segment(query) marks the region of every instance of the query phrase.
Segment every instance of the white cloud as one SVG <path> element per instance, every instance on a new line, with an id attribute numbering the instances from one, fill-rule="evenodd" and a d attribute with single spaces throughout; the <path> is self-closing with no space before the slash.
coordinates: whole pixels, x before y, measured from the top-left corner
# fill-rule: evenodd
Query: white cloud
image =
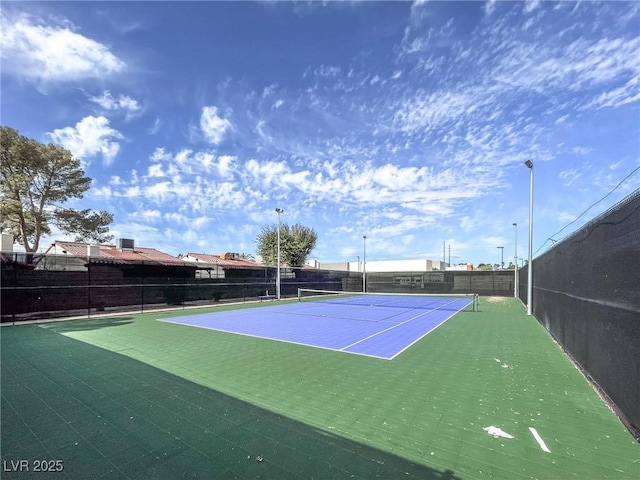
<path id="1" fill-rule="evenodd" d="M 116 130 L 110 127 L 110 123 L 108 119 L 102 116 L 97 117 L 87 116 L 80 121 L 73 127 L 69 126 L 61 129 L 56 129 L 48 134 L 52 141 L 71 151 L 74 156 L 86 162 L 88 158 L 101 155 L 103 159 L 103 163 L 107 166 L 112 164 L 119 150 L 120 146 L 117 140 L 123 139 L 122 134 Z"/>
<path id="2" fill-rule="evenodd" d="M 262 95 L 261 95 L 263 99 L 273 95 L 276 91 L 278 86 L 277 84 L 271 84 L 263 89 Z"/>
<path id="3" fill-rule="evenodd" d="M 341 74 L 342 70 L 339 66 L 326 65 L 322 65 L 314 70 L 314 74 L 321 77 L 337 77 Z"/>
<path id="4" fill-rule="evenodd" d="M 215 106 L 207 106 L 202 109 L 200 122 L 200 126 L 207 140 L 216 145 L 220 143 L 227 132 L 231 127 L 231 124 L 229 120 L 221 117 L 218 114 L 218 108 Z"/>
<path id="5" fill-rule="evenodd" d="M 168 161 L 172 159 L 172 155 L 166 152 L 165 148 L 159 147 L 161 148 L 156 148 L 150 158 L 151 162 L 157 162 Z"/>
<path id="6" fill-rule="evenodd" d="M 156 209 L 146 209 L 131 213 L 129 216 L 135 219 L 141 218 L 148 222 L 154 222 L 160 219 L 161 215 L 160 211 Z"/>
<path id="7" fill-rule="evenodd" d="M 224 155 L 216 157 L 213 152 L 205 151 L 199 151 L 195 152 L 190 149 L 186 148 L 179 151 L 174 155 L 162 148 L 156 148 L 149 158 L 152 163 L 148 168 L 147 173 L 148 176 L 157 178 L 172 175 L 186 176 L 187 175 L 199 175 L 203 174 L 207 175 L 216 174 L 221 178 L 232 178 L 234 173 L 237 156 Z"/>
<path id="8" fill-rule="evenodd" d="M 245 165 L 245 170 L 255 179 L 264 185 L 268 186 L 290 172 L 289 168 L 286 162 L 267 161 L 262 163 L 254 159 L 250 159 Z"/>
<path id="9" fill-rule="evenodd" d="M 623 164 L 623 160 L 620 160 L 618 161 L 608 165 L 608 168 L 611 170 L 618 170 L 621 165 Z"/>
<path id="10" fill-rule="evenodd" d="M 528 89 L 541 93 L 560 88 L 576 91 L 622 79 L 628 82 L 622 91 L 615 93 L 616 98 L 628 90 L 632 92 L 626 96 L 637 94 L 637 84 L 633 81 L 627 81 L 640 74 L 640 37 L 627 39 L 619 38 L 603 38 L 596 40 L 585 39 L 581 37 L 565 46 L 558 46 L 550 44 L 526 44 L 513 42 L 494 71 L 494 79 L 501 84 Z"/>
<path id="11" fill-rule="evenodd" d="M 526 13 L 530 13 L 532 12 L 540 6 L 541 0 L 526 0 L 525 3 L 524 8 L 524 12 Z"/>
<path id="12" fill-rule="evenodd" d="M 488 236 L 480 238 L 481 244 L 486 247 L 490 247 L 495 248 L 509 244 L 509 240 L 508 240 L 501 236 Z"/>
<path id="13" fill-rule="evenodd" d="M 148 171 L 148 176 L 151 177 L 159 178 L 160 177 L 164 177 L 165 175 L 162 165 L 157 163 L 149 166 Z"/>
<path id="14" fill-rule="evenodd" d="M 491 15 L 495 9 L 495 5 L 497 0 L 487 0 L 487 1 L 484 6 L 484 10 L 486 15 Z"/>
<path id="15" fill-rule="evenodd" d="M 556 215 L 557 220 L 561 223 L 565 223 L 572 222 L 576 219 L 576 215 L 574 213 L 563 211 L 558 211 Z"/>
<path id="16" fill-rule="evenodd" d="M 393 121 L 402 131 L 410 132 L 418 130 L 430 130 L 441 126 L 445 123 L 455 121 L 471 114 L 482 105 L 481 97 L 469 92 L 440 91 L 431 93 L 421 92 L 403 101 L 397 106 Z"/>
<path id="17" fill-rule="evenodd" d="M 592 151 L 594 150 L 590 147 L 577 146 L 572 148 L 572 151 L 577 154 L 582 155 L 586 155 Z"/>
<path id="18" fill-rule="evenodd" d="M 156 118 L 153 125 L 147 130 L 150 135 L 154 135 L 158 133 L 162 124 L 162 123 L 159 117 L 156 117 Z"/>
<path id="19" fill-rule="evenodd" d="M 567 170 L 559 172 L 559 176 L 562 180 L 563 186 L 569 186 L 573 184 L 576 180 L 582 176 L 581 170 L 577 169 L 570 169 L 572 170 Z"/>
<path id="20" fill-rule="evenodd" d="M 192 151 L 191 149 L 183 149 L 176 154 L 174 158 L 177 163 L 181 165 L 184 165 L 189 159 L 191 157 Z"/>
<path id="21" fill-rule="evenodd" d="M 100 187 L 96 187 L 92 188 L 90 192 L 93 197 L 104 198 L 109 198 L 113 196 L 113 192 L 110 186 L 106 186 Z"/>
<path id="22" fill-rule="evenodd" d="M 14 19 L 3 13 L 1 19 L 0 39 L 2 44 L 3 71 L 22 76 L 39 83 L 63 81 L 72 81 L 87 78 L 99 78 L 123 71 L 126 64 L 113 54 L 107 46 L 73 31 L 68 22 L 64 26 L 48 25 L 24 15 Z"/>
<path id="23" fill-rule="evenodd" d="M 114 98 L 109 90 L 105 90 L 102 94 L 103 95 L 90 97 L 91 101 L 99 105 L 106 110 L 125 110 L 131 112 L 135 112 L 141 109 L 140 103 L 134 99 L 126 95 L 121 95 L 116 98 Z"/>
<path id="24" fill-rule="evenodd" d="M 224 155 L 217 158 L 217 169 L 221 177 L 230 177 L 233 171 L 234 164 L 235 164 L 238 158 L 234 156 Z"/>
<path id="25" fill-rule="evenodd" d="M 640 77 L 634 76 L 624 85 L 602 93 L 593 99 L 582 108 L 587 109 L 593 107 L 603 108 L 608 107 L 614 108 L 631 103 L 640 101 Z"/>

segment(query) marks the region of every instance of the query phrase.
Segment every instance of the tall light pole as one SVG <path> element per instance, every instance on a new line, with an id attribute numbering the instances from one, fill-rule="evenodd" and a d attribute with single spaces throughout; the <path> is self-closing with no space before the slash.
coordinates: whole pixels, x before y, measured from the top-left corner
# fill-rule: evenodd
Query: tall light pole
<path id="1" fill-rule="evenodd" d="M 367 236 L 363 236 L 363 244 L 364 248 L 363 253 L 363 267 L 362 286 L 362 291 L 366 293 L 366 240 Z"/>
<path id="2" fill-rule="evenodd" d="M 514 222 L 512 225 L 514 226 L 515 232 L 514 256 L 514 298 L 518 298 L 518 271 L 517 236 L 517 223 Z"/>
<path id="3" fill-rule="evenodd" d="M 504 255 L 503 257 L 504 250 L 504 246 L 499 246 L 496 248 L 501 249 L 501 262 L 500 267 L 503 271 L 504 267 Z"/>
<path id="4" fill-rule="evenodd" d="M 280 263 L 281 265 L 280 258 L 280 215 L 285 211 L 281 208 L 276 208 L 275 210 L 278 215 L 277 241 L 277 268 L 276 291 L 276 297 L 279 301 L 281 297 L 281 274 Z"/>
<path id="5" fill-rule="evenodd" d="M 527 275 L 528 273 L 527 296 L 527 315 L 532 315 L 532 291 L 533 287 L 532 282 L 533 281 L 532 274 L 533 267 L 532 262 L 532 253 L 533 231 L 533 193 L 534 177 L 533 162 L 530 160 L 526 160 L 525 165 L 530 169 L 530 189 L 529 212 L 529 234 L 528 257 L 528 268 Z"/>

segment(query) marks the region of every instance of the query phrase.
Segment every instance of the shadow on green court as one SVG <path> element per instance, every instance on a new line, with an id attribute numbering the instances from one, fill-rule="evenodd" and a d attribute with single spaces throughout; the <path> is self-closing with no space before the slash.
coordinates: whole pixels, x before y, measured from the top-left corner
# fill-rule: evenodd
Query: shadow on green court
<path id="1" fill-rule="evenodd" d="M 274 479 L 301 478 L 331 479 L 352 478 L 391 478 L 455 480 L 460 478 L 451 471 L 440 471 L 364 445 L 274 413 L 212 389 L 199 385 L 119 354 L 84 343 L 35 325 L 2 328 L 1 337 L 2 373 L 1 382 L 2 406 L 1 431 L 3 478 L 25 478 L 34 474 L 35 461 L 61 460 L 63 471 L 51 475 L 55 479 L 125 478 L 208 478 Z M 91 320 L 57 325 L 59 331 L 118 326 L 130 320 L 125 317 L 114 320 Z"/>
<path id="2" fill-rule="evenodd" d="M 128 316 L 124 316 L 120 317 L 100 318 L 94 318 L 78 320 L 74 320 L 63 322 L 55 322 L 55 331 L 62 333 L 81 331 L 93 330 L 105 328 L 121 326 L 130 324 L 134 321 L 134 317 Z"/>

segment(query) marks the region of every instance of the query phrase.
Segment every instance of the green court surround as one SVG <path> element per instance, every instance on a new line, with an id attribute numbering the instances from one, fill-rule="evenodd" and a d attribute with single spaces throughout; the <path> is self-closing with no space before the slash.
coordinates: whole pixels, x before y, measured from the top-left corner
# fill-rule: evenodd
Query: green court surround
<path id="1" fill-rule="evenodd" d="M 640 446 L 538 322 L 513 298 L 480 298 L 480 313 L 462 312 L 391 361 L 159 322 L 157 318 L 197 313 L 190 310 L 1 327 L 1 436 L 2 478 L 137 479 L 163 478 L 318 479 L 471 479 L 475 478 L 532 479 L 640 479 Z M 62 460 L 65 470 L 55 473 L 18 472 L 13 466 L 19 460 Z M 496 425 L 515 439 L 493 438 L 482 429 Z M 552 453 L 544 453 L 528 429 L 534 426 Z"/>

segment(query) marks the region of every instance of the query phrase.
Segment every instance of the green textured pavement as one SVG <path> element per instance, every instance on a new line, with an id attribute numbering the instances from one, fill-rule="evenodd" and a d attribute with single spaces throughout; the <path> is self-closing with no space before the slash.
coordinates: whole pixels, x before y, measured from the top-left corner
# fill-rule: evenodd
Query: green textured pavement
<path id="1" fill-rule="evenodd" d="M 481 313 L 462 312 L 391 361 L 156 321 L 160 318 L 196 312 L 181 311 L 1 327 L 1 478 L 110 479 L 192 478 L 419 479 L 527 478 L 550 479 L 640 479 L 640 446 L 541 326 L 515 299 L 481 298 Z M 40 460 L 61 460 L 63 472 L 41 473 L 32 471 Z M 515 438 L 494 438 L 482 428 L 496 426 Z M 544 452 L 528 429 L 534 426 L 551 452 Z M 247 316 L 257 311 L 246 308 Z"/>

